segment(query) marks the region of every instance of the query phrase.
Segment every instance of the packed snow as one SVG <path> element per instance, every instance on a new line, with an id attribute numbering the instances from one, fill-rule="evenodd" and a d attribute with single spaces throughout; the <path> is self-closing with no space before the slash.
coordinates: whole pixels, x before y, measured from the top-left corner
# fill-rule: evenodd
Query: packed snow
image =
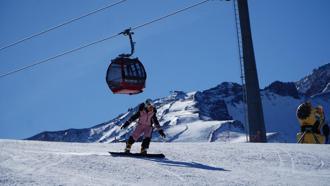
<path id="1" fill-rule="evenodd" d="M 155 159 L 120 157 L 112 157 L 106 151 L 122 151 L 125 143 L 67 143 L 9 140 L 0 140 L 0 185 L 325 185 L 330 185 L 330 146 L 324 145 L 288 144 L 270 143 L 266 144 L 250 143 L 228 143 L 220 142 L 178 143 L 152 142 L 149 153 L 162 153 L 166 154 L 166 159 Z M 131 151 L 138 151 L 141 143 L 136 143 Z"/>

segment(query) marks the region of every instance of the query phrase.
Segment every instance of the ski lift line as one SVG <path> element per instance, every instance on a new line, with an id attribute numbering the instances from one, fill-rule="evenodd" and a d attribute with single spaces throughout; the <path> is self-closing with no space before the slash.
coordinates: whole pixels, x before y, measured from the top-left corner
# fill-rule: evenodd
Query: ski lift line
<path id="1" fill-rule="evenodd" d="M 26 41 L 32 39 L 36 37 L 47 33 L 51 31 L 59 28 L 74 22 L 84 18 L 92 15 L 110 8 L 122 3 L 128 0 L 121 0 L 117 2 L 106 6 L 92 11 L 88 13 L 81 16 L 77 17 L 65 22 L 55 26 L 49 28 L 45 30 L 32 35 L 17 41 L 10 44 L 6 46 L 0 48 L 0 52 L 1 51 L 8 48 L 16 45 Z"/>
<path id="2" fill-rule="evenodd" d="M 121 33 L 115 34 L 113 35 L 102 39 L 82 46 L 68 51 L 62 53 L 46 59 L 26 66 L 6 73 L 0 75 L 0 78 L 22 71 L 35 66 L 48 62 L 52 60 L 63 56 L 80 50 L 99 43 L 112 39 L 122 34 L 124 34 L 124 32 L 119 32 Z M 190 9 L 210 1 L 212 0 L 205 0 L 200 2 L 189 6 L 159 18 L 153 20 L 142 24 L 131 28 L 131 30 L 136 30 L 149 25 L 153 23 L 157 22 L 164 19 L 175 15 L 184 11 L 186 11 Z"/>
<path id="3" fill-rule="evenodd" d="M 145 23 L 134 27 L 130 29 L 132 30 L 132 31 L 148 25 L 162 20 L 175 15 L 179 13 L 183 12 L 198 6 L 210 1 L 211 0 L 205 0 L 197 3 L 184 8 L 176 11 L 164 16 L 158 18 Z"/>
<path id="4" fill-rule="evenodd" d="M 48 62 L 52 60 L 68 54 L 75 52 L 88 47 L 105 41 L 108 40 L 112 39 L 120 35 L 120 33 L 119 33 L 97 41 L 93 42 L 77 48 L 70 50 L 54 56 L 38 62 L 36 63 L 31 64 L 21 68 L 5 73 L 0 75 L 0 78 L 2 78 L 6 76 L 11 75 L 13 74 L 24 70 L 41 64 Z"/>

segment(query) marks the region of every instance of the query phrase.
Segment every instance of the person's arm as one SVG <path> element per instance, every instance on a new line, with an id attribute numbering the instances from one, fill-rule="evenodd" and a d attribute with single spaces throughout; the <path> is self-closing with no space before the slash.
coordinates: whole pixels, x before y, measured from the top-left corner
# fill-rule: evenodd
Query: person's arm
<path id="1" fill-rule="evenodd" d="M 152 118 L 153 123 L 157 130 L 161 130 L 162 129 L 160 125 L 157 116 L 156 118 L 156 114 L 154 114 Z"/>
<path id="2" fill-rule="evenodd" d="M 152 118 L 153 123 L 158 131 L 158 132 L 164 139 L 166 136 L 164 132 L 159 123 L 158 119 L 156 115 L 157 112 L 155 108 L 154 110 L 154 114 Z"/>
<path id="3" fill-rule="evenodd" d="M 139 110 L 133 115 L 122 125 L 121 129 L 123 129 L 129 126 L 131 122 L 132 122 L 139 118 L 140 116 L 140 110 L 141 112 L 144 108 L 144 105 L 142 104 L 139 105 Z"/>

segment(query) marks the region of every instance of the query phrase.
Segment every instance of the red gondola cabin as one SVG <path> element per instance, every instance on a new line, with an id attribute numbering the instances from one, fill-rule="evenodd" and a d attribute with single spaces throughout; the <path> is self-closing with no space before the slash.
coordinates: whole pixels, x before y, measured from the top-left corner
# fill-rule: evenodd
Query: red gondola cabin
<path id="1" fill-rule="evenodd" d="M 145 87 L 146 75 L 146 73 L 144 67 L 137 57 L 132 59 L 127 57 L 117 57 L 116 59 L 112 60 L 112 61 L 108 68 L 106 78 L 107 83 L 109 87 L 114 94 L 127 94 L 131 95 L 141 93 Z"/>

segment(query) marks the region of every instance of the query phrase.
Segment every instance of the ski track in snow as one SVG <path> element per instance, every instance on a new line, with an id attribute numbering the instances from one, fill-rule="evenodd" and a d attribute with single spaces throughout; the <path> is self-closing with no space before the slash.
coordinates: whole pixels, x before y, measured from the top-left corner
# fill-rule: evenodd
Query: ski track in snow
<path id="1" fill-rule="evenodd" d="M 284 148 L 278 148 L 277 154 L 280 160 L 281 166 L 282 167 L 284 167 L 289 168 L 292 173 L 296 172 L 295 171 L 295 165 L 293 156 L 288 151 L 283 149 Z"/>
<path id="2" fill-rule="evenodd" d="M 162 153 L 166 154 L 166 159 L 153 159 L 122 157 L 111 157 L 107 151 L 122 151 L 125 145 L 124 143 L 113 143 L 109 144 L 99 143 L 65 143 L 7 140 L 0 140 L 0 185 L 167 185 L 297 185 L 330 185 L 330 149 L 328 145 L 281 144 L 274 143 L 266 144 L 208 142 L 198 143 L 151 143 L 149 153 Z M 135 143 L 131 149 L 135 152 L 139 150 L 141 143 Z"/>

